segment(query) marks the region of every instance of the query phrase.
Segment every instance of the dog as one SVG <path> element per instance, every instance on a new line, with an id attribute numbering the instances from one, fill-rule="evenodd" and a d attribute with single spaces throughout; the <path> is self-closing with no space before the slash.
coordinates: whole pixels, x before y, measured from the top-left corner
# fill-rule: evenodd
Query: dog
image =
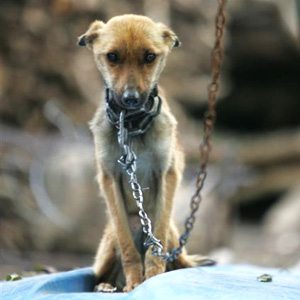
<path id="1" fill-rule="evenodd" d="M 93 21 L 86 33 L 79 37 L 78 44 L 89 48 L 93 53 L 96 64 L 102 75 L 106 89 L 106 100 L 109 100 L 117 115 L 123 110 L 130 112 L 135 112 L 148 105 L 151 98 L 153 107 L 159 105 L 152 99 L 157 99 L 157 93 L 161 102 L 160 113 L 154 118 L 146 131 L 132 138 L 132 147 L 137 155 L 137 176 L 142 186 L 149 187 L 144 196 L 144 206 L 145 210 L 152 221 L 154 236 L 160 240 L 166 252 L 178 246 L 178 232 L 172 218 L 172 210 L 175 192 L 181 180 L 184 167 L 184 155 L 178 139 L 177 122 L 170 109 L 163 91 L 157 87 L 159 77 L 166 63 L 167 57 L 173 48 L 179 47 L 180 43 L 175 33 L 162 23 L 155 23 L 149 17 L 134 15 L 125 15 L 112 18 L 106 23 L 99 21 Z M 203 258 L 187 255 L 185 248 L 176 260 L 169 263 L 151 254 L 151 250 L 143 246 L 145 236 L 142 231 L 138 208 L 132 194 L 126 173 L 117 162 L 121 154 L 117 139 L 118 129 L 108 121 L 106 106 L 101 102 L 90 125 L 94 137 L 97 172 L 97 180 L 106 202 L 108 210 L 108 221 L 97 252 L 93 269 L 99 283 L 98 291 L 112 291 L 115 287 L 125 292 L 129 292 L 147 279 L 169 270 L 196 266 Z"/>

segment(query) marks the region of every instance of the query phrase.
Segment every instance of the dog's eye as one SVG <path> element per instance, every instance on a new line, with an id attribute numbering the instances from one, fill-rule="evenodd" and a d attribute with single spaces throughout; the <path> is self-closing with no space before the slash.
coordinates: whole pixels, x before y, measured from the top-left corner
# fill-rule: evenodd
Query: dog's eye
<path id="1" fill-rule="evenodd" d="M 156 54 L 154 53 L 146 53 L 144 59 L 145 63 L 152 63 L 154 62 L 156 58 Z"/>
<path id="2" fill-rule="evenodd" d="M 119 59 L 117 54 L 115 53 L 107 53 L 106 56 L 108 60 L 109 61 L 113 63 L 116 63 L 118 60 Z"/>

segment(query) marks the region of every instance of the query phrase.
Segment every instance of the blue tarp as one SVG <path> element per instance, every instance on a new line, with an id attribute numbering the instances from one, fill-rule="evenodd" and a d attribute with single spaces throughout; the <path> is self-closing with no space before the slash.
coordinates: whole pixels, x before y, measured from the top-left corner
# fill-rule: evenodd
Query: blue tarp
<path id="1" fill-rule="evenodd" d="M 291 300 L 300 300 L 300 272 L 239 265 L 221 266 L 194 268 L 178 270 L 159 275 L 148 280 L 129 293 L 115 293 L 111 294 L 95 293 L 90 292 L 95 284 L 91 268 L 85 268 L 67 272 L 25 278 L 19 281 L 1 283 L 1 300 L 33 300 L 37 299 L 50 300 L 89 300 L 93 299 L 102 300 L 134 300 L 138 299 L 145 300 L 149 299 L 154 300 L 177 300 L 181 299 L 188 300 L 278 300 L 286 299 Z M 258 282 L 256 278 L 265 273 L 271 275 L 273 279 L 272 282 Z"/>

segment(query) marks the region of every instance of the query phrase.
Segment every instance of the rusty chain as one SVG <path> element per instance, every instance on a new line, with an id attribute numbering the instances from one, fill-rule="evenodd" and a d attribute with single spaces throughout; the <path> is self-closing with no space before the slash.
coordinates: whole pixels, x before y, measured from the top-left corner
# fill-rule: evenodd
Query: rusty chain
<path id="1" fill-rule="evenodd" d="M 203 139 L 200 145 L 200 170 L 197 175 L 196 186 L 196 190 L 191 199 L 190 208 L 190 214 L 185 222 L 185 232 L 179 238 L 179 246 L 173 249 L 169 252 L 164 253 L 163 248 L 159 240 L 153 235 L 151 221 L 148 217 L 143 207 L 143 190 L 137 180 L 136 173 L 136 155 L 132 149 L 131 144 L 131 137 L 124 125 L 124 121 L 126 112 L 122 111 L 119 117 L 119 123 L 118 141 L 123 153 L 118 162 L 120 163 L 129 176 L 129 183 L 132 189 L 133 195 L 139 209 L 139 213 L 143 230 L 147 237 L 144 245 L 151 249 L 152 254 L 170 262 L 176 259 L 182 251 L 182 248 L 186 245 L 191 232 L 194 226 L 195 218 L 196 213 L 202 200 L 201 193 L 207 173 L 207 167 L 210 153 L 212 148 L 211 135 L 216 118 L 215 105 L 219 89 L 219 81 L 221 65 L 223 57 L 222 39 L 226 22 L 225 11 L 226 0 L 219 0 L 219 5 L 217 15 L 215 20 L 216 32 L 216 39 L 214 47 L 211 54 L 212 74 L 212 80 L 208 87 L 208 109 L 205 113 L 204 118 L 204 132 Z"/>
<path id="2" fill-rule="evenodd" d="M 193 228 L 195 220 L 195 215 L 202 200 L 201 192 L 207 175 L 207 167 L 212 147 L 211 136 L 216 117 L 215 106 L 219 88 L 219 82 L 221 66 L 223 55 L 222 40 L 226 23 L 225 8 L 226 0 L 219 0 L 218 10 L 215 21 L 215 34 L 216 38 L 214 47 L 211 54 L 211 65 L 212 69 L 211 82 L 208 87 L 208 109 L 204 115 L 204 134 L 203 139 L 200 145 L 200 169 L 197 175 L 196 184 L 196 190 L 191 199 L 190 208 L 190 215 L 185 222 L 185 232 L 179 237 L 179 247 L 172 250 L 172 255 L 174 252 L 174 256 L 176 259 L 181 252 L 184 245 L 186 245 L 188 238 Z"/>

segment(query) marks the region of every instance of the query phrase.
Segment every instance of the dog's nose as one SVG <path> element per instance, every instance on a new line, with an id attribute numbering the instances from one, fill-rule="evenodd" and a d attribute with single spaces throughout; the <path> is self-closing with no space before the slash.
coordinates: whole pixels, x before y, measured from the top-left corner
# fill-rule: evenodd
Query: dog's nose
<path id="1" fill-rule="evenodd" d="M 140 99 L 140 95 L 137 91 L 131 90 L 125 90 L 125 91 L 122 98 L 123 104 L 128 108 L 135 108 L 139 105 Z"/>

